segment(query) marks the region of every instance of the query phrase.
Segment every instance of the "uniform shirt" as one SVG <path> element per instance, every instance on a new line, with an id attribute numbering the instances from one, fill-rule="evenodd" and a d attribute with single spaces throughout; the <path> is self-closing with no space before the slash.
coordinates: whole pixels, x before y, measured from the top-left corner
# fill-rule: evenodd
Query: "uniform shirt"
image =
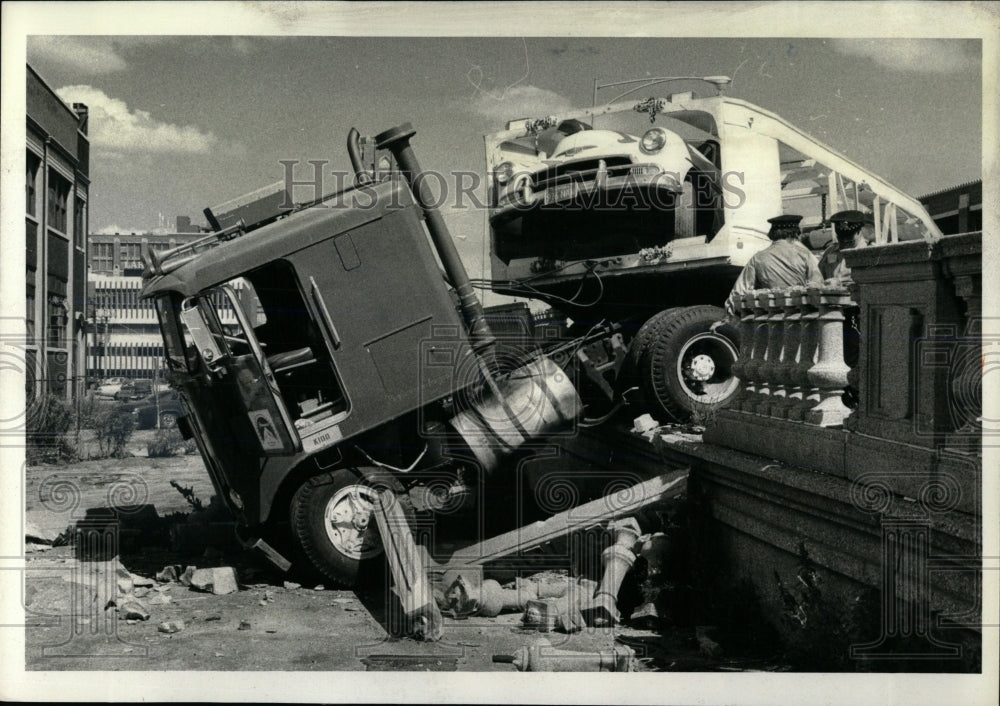
<path id="1" fill-rule="evenodd" d="M 851 282 L 850 268 L 846 264 L 839 242 L 835 240 L 824 250 L 820 258 L 819 268 L 824 279 L 837 279 L 841 284 L 845 285 Z M 853 248 L 860 248 L 867 247 L 868 243 L 863 237 L 857 237 Z"/>
<path id="2" fill-rule="evenodd" d="M 811 285 L 821 286 L 823 281 L 816 258 L 803 244 L 795 240 L 783 239 L 774 242 L 767 248 L 753 255 L 747 263 L 735 284 L 725 306 L 727 313 L 733 315 L 736 309 L 737 299 L 742 295 L 756 289 L 775 289 Z"/>

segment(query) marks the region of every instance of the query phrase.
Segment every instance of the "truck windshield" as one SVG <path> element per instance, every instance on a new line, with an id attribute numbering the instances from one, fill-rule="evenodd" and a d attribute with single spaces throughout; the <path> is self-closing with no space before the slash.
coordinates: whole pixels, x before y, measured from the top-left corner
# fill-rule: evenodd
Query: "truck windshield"
<path id="1" fill-rule="evenodd" d="M 206 364 L 217 363 L 224 357 L 237 357 L 255 353 L 261 358 L 260 349 L 252 335 L 248 335 L 249 322 L 260 324 L 266 321 L 265 313 L 256 305 L 256 296 L 250 283 L 241 278 L 182 301 L 177 295 L 165 295 L 156 299 L 156 307 L 164 342 L 168 368 L 197 373 L 200 361 Z M 198 345 L 199 337 L 205 340 Z"/>

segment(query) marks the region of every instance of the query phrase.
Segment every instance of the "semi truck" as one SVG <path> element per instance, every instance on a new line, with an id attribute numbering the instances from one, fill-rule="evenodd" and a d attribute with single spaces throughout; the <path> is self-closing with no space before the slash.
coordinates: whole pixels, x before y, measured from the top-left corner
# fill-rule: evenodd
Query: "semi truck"
<path id="1" fill-rule="evenodd" d="M 196 441 L 218 496 L 233 514 L 240 538 L 287 567 L 286 551 L 336 584 L 352 587 L 380 563 L 383 546 L 371 517 L 383 491 L 390 490 L 410 515 L 416 497 L 430 510 L 470 498 L 507 507 L 517 489 L 504 472 L 527 450 L 581 424 L 598 425 L 626 403 L 679 417 L 725 405 L 738 387 L 731 368 L 739 347 L 733 328 L 711 325 L 723 317 L 719 305 L 746 259 L 768 243 L 763 221 L 783 210 L 800 213 L 818 227 L 831 212 L 850 205 L 872 210 L 879 240 L 917 237 L 936 228 L 920 204 L 767 111 L 718 94 L 707 98 L 677 94 L 515 122 L 487 140 L 493 278 L 484 284 L 498 293 L 531 296 L 563 310 L 572 323 L 566 335 L 548 336 L 531 312 L 519 317 L 516 336 L 495 334 L 409 144 L 415 132 L 408 123 L 383 132 L 368 144 L 390 158 L 365 162 L 358 130 L 348 132 L 347 149 L 357 175 L 354 187 L 297 205 L 281 183 L 205 211 L 214 232 L 168 251 L 146 250 L 142 297 L 155 303 L 170 381 L 186 413 L 176 421 L 183 435 Z M 613 121 L 623 114 L 660 122 L 642 133 Z M 433 494 L 421 480 L 430 476 L 438 479 Z"/>
<path id="2" fill-rule="evenodd" d="M 360 139 L 356 130 L 349 134 L 349 150 L 361 175 L 358 186 L 338 195 L 337 208 L 321 200 L 299 208 L 287 208 L 280 188 L 266 189 L 208 211 L 216 232 L 166 252 L 147 251 L 142 295 L 155 303 L 171 385 L 178 390 L 187 414 L 176 421 L 184 437 L 194 437 L 218 494 L 235 516 L 240 538 L 286 564 L 280 532 L 287 527 L 296 556 L 338 585 L 354 586 L 383 551 L 372 516 L 379 493 L 387 489 L 408 506 L 407 480 L 435 468 L 460 489 L 468 478 L 486 478 L 524 444 L 571 425 L 583 409 L 571 376 L 541 353 L 513 359 L 499 348 L 444 221 L 414 177 L 422 172 L 408 140 L 416 133 L 407 124 L 375 136 L 380 149 L 390 151 L 403 179 L 369 180 L 358 158 Z"/>

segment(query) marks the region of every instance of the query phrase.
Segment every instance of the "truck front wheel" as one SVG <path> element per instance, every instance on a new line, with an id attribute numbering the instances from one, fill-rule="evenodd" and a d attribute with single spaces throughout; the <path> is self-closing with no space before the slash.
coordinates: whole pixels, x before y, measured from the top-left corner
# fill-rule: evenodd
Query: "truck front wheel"
<path id="1" fill-rule="evenodd" d="M 384 565 L 383 550 L 374 513 L 378 491 L 388 488 L 397 493 L 397 499 L 405 504 L 404 511 L 410 518 L 412 511 L 399 483 L 390 473 L 374 468 L 342 469 L 306 480 L 293 495 L 290 508 L 291 529 L 302 555 L 325 577 L 339 586 L 350 588 L 366 582 L 366 577 L 381 576 Z"/>
<path id="2" fill-rule="evenodd" d="M 724 310 L 713 306 L 695 306 L 670 310 L 660 315 L 649 335 L 649 343 L 639 362 L 639 386 L 648 411 L 655 417 L 684 421 L 703 415 L 726 405 L 738 392 L 739 382 L 731 370 L 738 357 L 738 333 L 733 326 L 723 325 L 712 332 L 711 325 L 725 318 Z"/>

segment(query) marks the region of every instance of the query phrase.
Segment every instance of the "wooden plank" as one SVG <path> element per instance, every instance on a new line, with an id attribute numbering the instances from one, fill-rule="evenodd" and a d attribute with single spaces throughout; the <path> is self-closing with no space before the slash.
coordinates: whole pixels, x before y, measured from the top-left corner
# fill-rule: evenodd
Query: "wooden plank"
<path id="1" fill-rule="evenodd" d="M 685 491 L 689 468 L 684 468 L 671 471 L 616 493 L 594 500 L 541 521 L 508 532 L 456 551 L 445 565 L 449 567 L 482 565 L 514 553 L 527 551 L 571 533 L 615 518 L 632 514 L 643 508 L 670 497 L 674 497 Z"/>

